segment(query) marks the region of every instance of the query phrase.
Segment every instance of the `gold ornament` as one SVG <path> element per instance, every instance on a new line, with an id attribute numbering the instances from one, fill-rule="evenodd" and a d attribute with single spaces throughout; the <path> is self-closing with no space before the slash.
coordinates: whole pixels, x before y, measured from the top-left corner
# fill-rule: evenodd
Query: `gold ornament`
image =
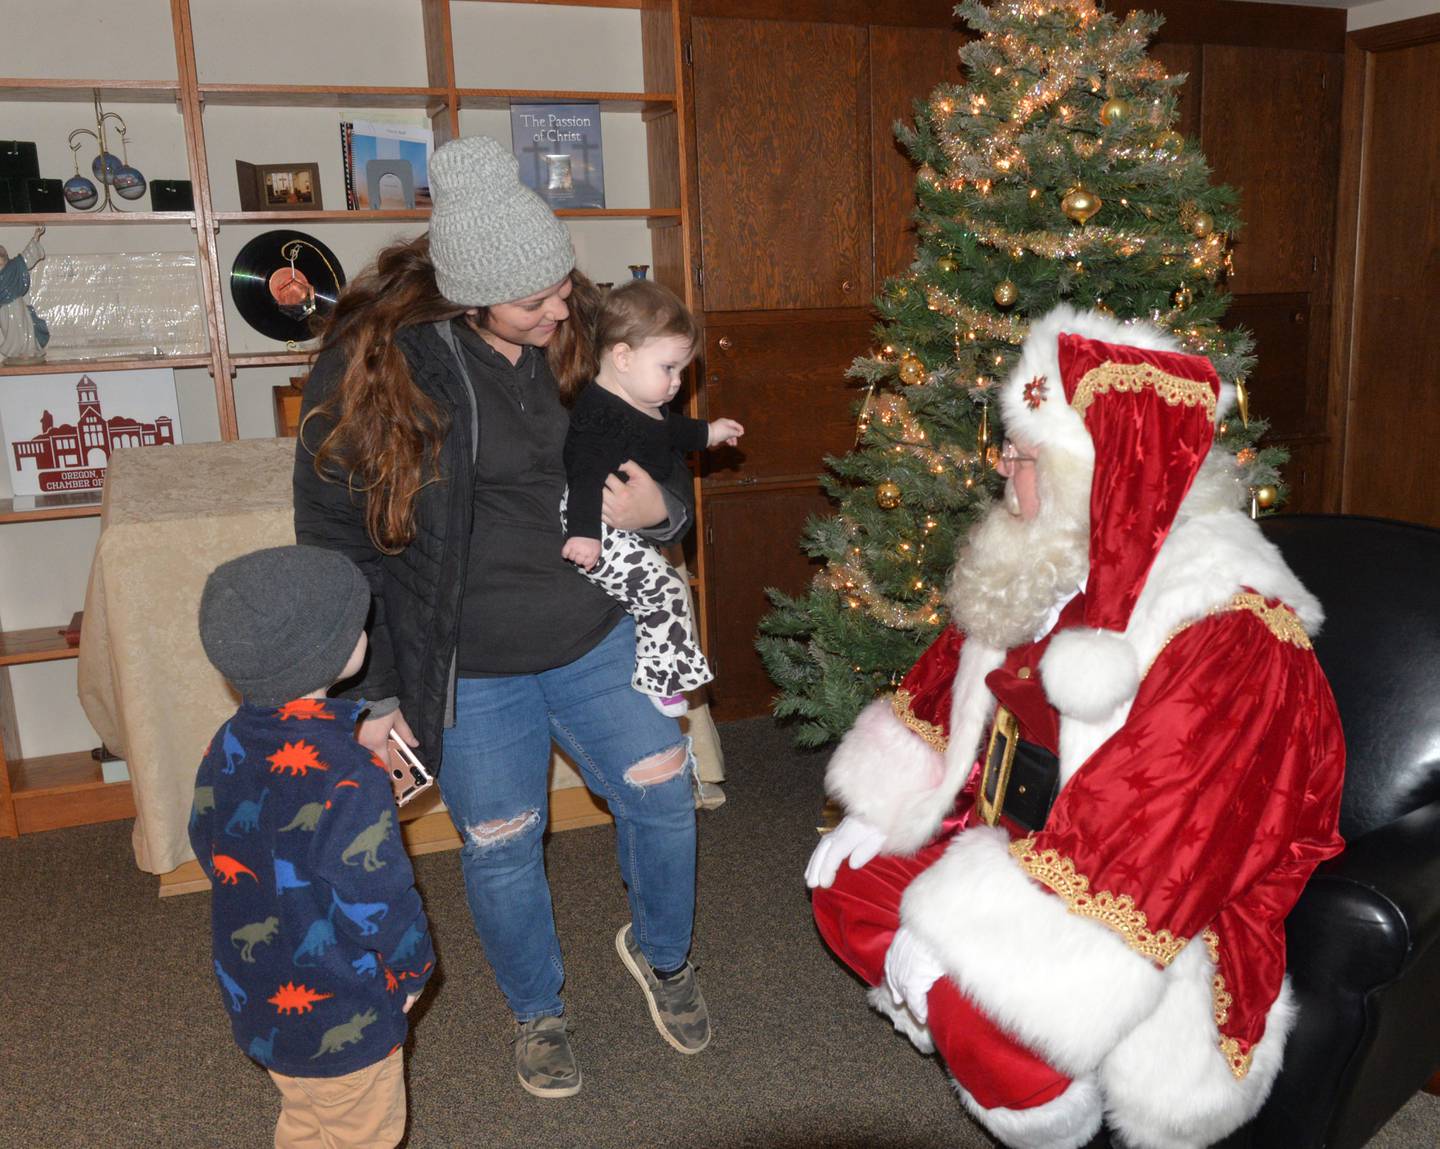
<path id="1" fill-rule="evenodd" d="M 1255 500 L 1259 507 L 1268 508 L 1274 505 L 1278 498 L 1278 490 L 1272 485 L 1264 485 L 1255 490 Z"/>
<path id="2" fill-rule="evenodd" d="M 1176 309 L 1182 310 L 1189 307 L 1193 301 L 1193 294 L 1190 288 L 1182 283 L 1175 291 L 1172 296 L 1172 302 Z"/>
<path id="3" fill-rule="evenodd" d="M 876 490 L 876 502 L 883 509 L 889 510 L 894 509 L 900 505 L 902 496 L 901 488 L 896 484 L 888 481 L 879 485 Z"/>
<path id="4" fill-rule="evenodd" d="M 946 274 L 953 274 L 958 268 L 958 263 L 952 256 L 946 255 L 937 260 L 936 265 L 938 270 Z"/>
<path id="5" fill-rule="evenodd" d="M 899 360 L 898 373 L 900 378 L 906 385 L 915 385 L 920 383 L 924 380 L 926 373 L 924 365 L 921 360 L 908 353 Z"/>
<path id="6" fill-rule="evenodd" d="M 1189 226 L 1192 234 L 1201 239 L 1208 237 L 1214 229 L 1214 220 L 1209 214 L 1202 211 L 1195 214 Z"/>
<path id="7" fill-rule="evenodd" d="M 1242 425 L 1248 428 L 1248 389 L 1244 378 L 1237 378 L 1235 382 L 1236 406 L 1242 420 Z"/>
<path id="8" fill-rule="evenodd" d="M 1015 303 L 1018 297 L 1018 290 L 1015 284 L 1007 278 L 996 285 L 993 291 L 993 296 L 996 304 L 1002 307 L 1010 307 Z"/>
<path id="9" fill-rule="evenodd" d="M 1157 146 L 1173 153 L 1178 153 L 1183 150 L 1185 141 L 1183 135 L 1173 130 L 1167 130 L 1156 140 Z"/>
<path id="10" fill-rule="evenodd" d="M 1100 197 L 1080 186 L 1068 190 L 1061 202 L 1062 211 L 1073 221 L 1083 225 L 1102 209 L 1103 203 Z"/>
<path id="11" fill-rule="evenodd" d="M 1101 123 L 1107 126 L 1114 126 L 1123 121 L 1129 115 L 1129 108 L 1125 101 L 1117 97 L 1111 97 L 1100 107 L 1099 118 Z"/>
<path id="12" fill-rule="evenodd" d="M 988 450 L 990 446 L 990 430 L 988 416 L 988 403 L 983 403 L 981 407 L 979 425 L 977 430 L 976 451 L 980 465 L 983 469 L 988 463 Z"/>

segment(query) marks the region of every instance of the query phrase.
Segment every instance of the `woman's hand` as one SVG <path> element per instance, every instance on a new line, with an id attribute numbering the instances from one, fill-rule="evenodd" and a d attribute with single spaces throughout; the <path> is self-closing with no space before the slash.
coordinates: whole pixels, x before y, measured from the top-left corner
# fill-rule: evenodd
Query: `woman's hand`
<path id="1" fill-rule="evenodd" d="M 618 470 L 628 478 L 627 482 L 615 474 L 607 476 L 602 496 L 602 521 L 611 528 L 626 530 L 641 530 L 653 527 L 666 521 L 667 515 L 664 499 L 659 486 L 646 471 L 631 459 L 619 464 Z"/>
<path id="2" fill-rule="evenodd" d="M 388 739 L 392 726 L 405 743 L 413 748 L 419 745 L 418 739 L 414 734 L 398 708 L 375 718 L 369 718 L 361 722 L 356 736 L 358 741 L 383 761 L 388 761 Z"/>

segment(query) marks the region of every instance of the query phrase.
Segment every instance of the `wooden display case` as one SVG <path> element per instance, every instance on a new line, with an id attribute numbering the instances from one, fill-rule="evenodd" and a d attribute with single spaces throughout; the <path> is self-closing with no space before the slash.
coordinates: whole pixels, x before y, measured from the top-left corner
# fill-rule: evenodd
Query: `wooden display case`
<path id="1" fill-rule="evenodd" d="M 324 236 L 341 225 L 361 263 L 400 229 L 423 230 L 429 211 L 240 211 L 234 205 L 234 159 L 225 146 L 227 117 L 264 118 L 279 160 L 311 159 L 286 141 L 312 116 L 335 112 L 334 120 L 410 112 L 427 119 L 439 143 L 480 131 L 511 102 L 566 101 L 600 103 L 603 115 L 635 118 L 645 172 L 634 181 L 648 202 L 556 213 L 577 227 L 639 227 L 650 247 L 639 258 L 693 306 L 686 122 L 681 0 L 575 0 L 565 8 L 540 0 L 504 0 L 503 9 L 528 8 L 551 29 L 552 43 L 588 52 L 587 29 L 609 9 L 636 85 L 562 87 L 571 70 L 551 74 L 538 64 L 547 55 L 530 47 L 509 55 L 531 60 L 540 86 L 489 86 L 468 61 L 489 41 L 486 24 L 502 6 L 462 0 L 417 0 L 411 5 L 371 6 L 415 50 L 410 60 L 381 37 L 367 61 L 347 59 L 335 45 L 358 37 L 299 35 L 294 19 L 363 20 L 366 15 L 346 0 L 323 0 L 302 7 L 265 3 L 240 6 L 217 0 L 169 0 L 167 18 L 161 2 L 105 29 L 121 42 L 95 46 L 92 57 L 127 61 L 143 47 L 151 60 L 174 58 L 173 75 L 149 80 L 101 75 L 7 76 L 0 65 L 0 138 L 23 138 L 39 110 L 59 106 L 82 124 L 95 97 L 108 105 L 172 105 L 178 114 L 186 172 L 195 192 L 193 212 L 78 212 L 0 216 L 0 232 L 48 226 L 47 241 L 66 228 L 117 228 L 119 251 L 153 246 L 144 226 L 183 228 L 197 256 L 210 351 L 206 354 L 135 361 L 63 362 L 0 369 L 0 377 L 83 370 L 92 373 L 159 366 L 206 371 L 213 382 L 213 437 L 224 440 L 274 435 L 272 387 L 303 371 L 311 354 L 304 348 L 259 339 L 245 328 L 229 300 L 229 270 L 236 246 L 258 227 L 300 226 Z M 133 816 L 129 782 L 105 784 L 88 750 L 22 759 L 12 677 L 34 663 L 74 659 L 77 651 L 63 642 L 64 618 L 53 626 L 0 631 L 0 836 Z M 39 47 L 21 54 L 26 64 L 60 72 L 71 58 L 63 28 L 63 4 L 37 12 L 27 33 Z M 24 523 L 98 516 L 98 506 L 27 510 L 0 498 L 0 524 L 17 553 L 25 553 Z M 698 601 L 705 603 L 703 554 L 688 558 Z M 247 37 L 268 49 L 247 55 L 228 41 Z M 254 83 L 223 73 L 227 66 L 265 78 Z M 410 84 L 360 82 L 366 79 L 412 79 Z M 703 605 L 699 619 L 702 641 L 709 641 Z M 694 414 L 699 401 L 692 386 L 689 403 Z M 327 189 L 329 204 L 344 201 Z"/>

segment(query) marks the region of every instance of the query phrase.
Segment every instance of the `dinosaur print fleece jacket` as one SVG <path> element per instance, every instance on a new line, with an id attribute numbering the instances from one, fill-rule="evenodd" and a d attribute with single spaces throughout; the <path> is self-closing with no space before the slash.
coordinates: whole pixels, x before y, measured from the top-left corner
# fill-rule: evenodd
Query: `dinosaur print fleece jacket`
<path id="1" fill-rule="evenodd" d="M 299 699 L 273 709 L 244 704 L 215 734 L 198 771 L 188 836 L 212 884 L 213 965 L 237 1043 L 249 1056 L 281 1075 L 304 1077 L 337 1077 L 379 1061 L 404 1042 L 408 1028 L 403 1002 L 423 987 L 435 964 L 427 921 L 397 826 L 397 812 L 387 770 L 352 734 L 363 703 L 340 699 Z"/>

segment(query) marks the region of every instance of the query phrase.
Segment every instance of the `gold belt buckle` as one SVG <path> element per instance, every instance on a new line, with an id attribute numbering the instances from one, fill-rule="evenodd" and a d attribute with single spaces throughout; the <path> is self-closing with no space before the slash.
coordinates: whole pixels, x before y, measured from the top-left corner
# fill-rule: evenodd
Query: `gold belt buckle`
<path id="1" fill-rule="evenodd" d="M 1003 808 L 1018 739 L 1018 722 L 1004 706 L 997 706 L 984 761 L 976 807 L 979 815 L 986 824 L 993 826 L 999 821 Z"/>

